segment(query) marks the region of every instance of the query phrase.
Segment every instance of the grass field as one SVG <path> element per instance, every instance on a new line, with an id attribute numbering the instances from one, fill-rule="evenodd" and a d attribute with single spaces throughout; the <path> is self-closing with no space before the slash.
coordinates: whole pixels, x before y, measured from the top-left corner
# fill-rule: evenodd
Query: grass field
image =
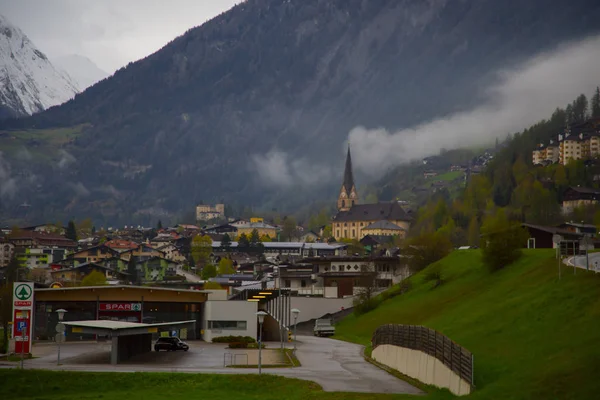
<path id="1" fill-rule="evenodd" d="M 383 302 L 376 310 L 359 317 L 349 316 L 336 326 L 336 338 L 369 345 L 371 335 L 378 326 L 388 323 L 417 324 L 433 328 L 445 334 L 474 353 L 476 390 L 467 398 L 478 399 L 585 399 L 600 398 L 600 380 L 597 375 L 600 367 L 600 276 L 579 269 L 574 276 L 572 268 L 564 268 L 562 280 L 558 280 L 558 267 L 552 250 L 527 250 L 521 260 L 501 271 L 493 274 L 487 271 L 481 263 L 479 250 L 456 251 L 430 268 L 441 267 L 445 284 L 432 290 L 432 283 L 423 283 L 424 271 L 412 277 L 412 288 L 409 292 Z M 427 398 L 438 398 L 439 393 L 434 393 Z"/>
<path id="2" fill-rule="evenodd" d="M 443 173 L 431 178 L 428 178 L 428 180 L 433 181 L 453 181 L 464 176 L 464 172 L 460 171 L 448 171 L 450 172 Z"/>
<path id="3" fill-rule="evenodd" d="M 85 124 L 72 127 L 38 130 L 34 129 L 17 131 L 0 131 L 0 148 L 4 153 L 16 155 L 24 159 L 29 159 L 35 162 L 45 162 L 61 158 L 58 151 L 82 134 L 90 125 Z"/>
<path id="4" fill-rule="evenodd" d="M 298 400 L 313 399 L 342 400 L 389 400 L 410 398 L 403 396 L 323 392 L 319 385 L 311 382 L 268 375 L 236 375 L 157 373 L 106 373 L 17 370 L 0 370 L 0 399 L 7 400 L 19 399 L 70 400 L 79 400 L 100 399 L 104 400 L 123 399 L 129 400 L 200 399 L 215 399 Z"/>

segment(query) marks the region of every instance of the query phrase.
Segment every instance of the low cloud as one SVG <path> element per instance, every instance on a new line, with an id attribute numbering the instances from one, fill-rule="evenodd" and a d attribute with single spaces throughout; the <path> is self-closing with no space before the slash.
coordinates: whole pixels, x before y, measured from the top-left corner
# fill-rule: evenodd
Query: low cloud
<path id="1" fill-rule="evenodd" d="M 59 161 L 58 162 L 58 166 L 61 170 L 65 168 L 71 164 L 76 161 L 76 158 L 65 150 L 61 149 L 59 152 L 60 157 L 61 157 Z"/>
<path id="2" fill-rule="evenodd" d="M 19 160 L 25 161 L 29 161 L 33 158 L 31 154 L 28 150 L 27 148 L 23 147 L 17 152 L 16 157 Z"/>
<path id="3" fill-rule="evenodd" d="M 73 190 L 76 196 L 81 197 L 86 197 L 90 195 L 90 191 L 80 182 L 76 183 L 69 183 L 69 187 Z"/>
<path id="4" fill-rule="evenodd" d="M 416 160 L 437 153 L 443 148 L 450 149 L 468 146 L 489 144 L 495 137 L 504 137 L 509 133 L 520 131 L 541 120 L 549 117 L 556 107 L 563 107 L 581 93 L 589 95 L 595 86 L 600 84 L 600 36 L 566 45 L 553 52 L 540 55 L 515 68 L 498 72 L 500 83 L 489 88 L 486 92 L 488 102 L 470 111 L 458 113 L 395 132 L 391 132 L 383 128 L 371 129 L 359 126 L 355 128 L 347 136 L 351 144 L 356 167 L 373 176 L 378 176 L 390 167 Z"/>
<path id="5" fill-rule="evenodd" d="M 290 156 L 285 152 L 274 149 L 263 155 L 253 155 L 251 158 L 252 168 L 256 170 L 262 183 L 271 186 L 275 186 L 288 187 L 296 184 L 307 185 L 313 185 L 330 179 L 332 175 L 332 171 L 330 167 L 325 166 L 313 163 L 305 158 L 290 159 Z"/>
<path id="6" fill-rule="evenodd" d="M 0 199 L 12 199 L 16 196 L 18 188 L 17 187 L 17 181 L 12 175 L 10 165 L 7 160 L 6 161 L 2 152 L 0 152 Z"/>

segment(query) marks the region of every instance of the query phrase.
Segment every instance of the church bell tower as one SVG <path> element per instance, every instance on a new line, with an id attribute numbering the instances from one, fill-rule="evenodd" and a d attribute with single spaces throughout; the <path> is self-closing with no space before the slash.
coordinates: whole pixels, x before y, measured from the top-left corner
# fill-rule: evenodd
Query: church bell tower
<path id="1" fill-rule="evenodd" d="M 351 158 L 350 147 L 348 146 L 347 156 L 346 161 L 344 174 L 343 181 L 338 199 L 337 204 L 338 211 L 348 211 L 353 205 L 357 204 L 358 200 L 358 196 L 354 182 L 352 167 L 352 162 Z"/>

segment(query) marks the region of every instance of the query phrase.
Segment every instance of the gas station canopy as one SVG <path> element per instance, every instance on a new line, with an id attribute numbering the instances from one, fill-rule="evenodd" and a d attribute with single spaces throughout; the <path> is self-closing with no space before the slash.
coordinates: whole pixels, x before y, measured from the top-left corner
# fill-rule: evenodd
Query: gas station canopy
<path id="1" fill-rule="evenodd" d="M 152 334 L 167 330 L 173 327 L 180 327 L 186 325 L 194 326 L 197 321 L 194 320 L 148 324 L 107 320 L 85 320 L 83 321 L 63 321 L 62 323 L 70 328 L 72 333 L 79 333 L 96 334 L 102 336 L 110 336 L 112 340 L 111 353 L 111 364 L 116 364 L 133 356 L 151 351 L 152 341 Z"/>

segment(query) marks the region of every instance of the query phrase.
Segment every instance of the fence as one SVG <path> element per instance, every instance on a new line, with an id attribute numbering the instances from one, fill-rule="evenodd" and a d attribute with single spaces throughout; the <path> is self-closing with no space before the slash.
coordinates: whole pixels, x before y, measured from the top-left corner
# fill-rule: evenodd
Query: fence
<path id="1" fill-rule="evenodd" d="M 377 346 L 387 344 L 411 349 L 423 352 L 436 358 L 472 387 L 474 387 L 474 381 L 473 377 L 474 369 L 474 359 L 472 353 L 435 330 L 423 326 L 407 325 L 396 325 L 390 324 L 380 326 L 374 333 L 372 337 L 372 348 L 374 351 Z"/>

